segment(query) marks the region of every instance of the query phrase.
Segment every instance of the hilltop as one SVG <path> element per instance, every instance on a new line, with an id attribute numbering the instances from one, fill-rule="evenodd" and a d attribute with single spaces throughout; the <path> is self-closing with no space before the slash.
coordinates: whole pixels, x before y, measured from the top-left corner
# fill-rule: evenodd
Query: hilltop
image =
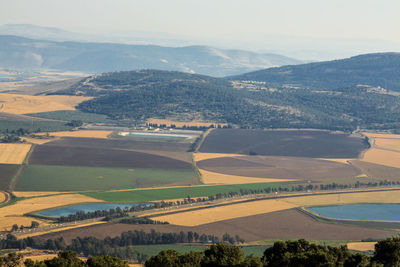
<path id="1" fill-rule="evenodd" d="M 103 114 L 118 120 L 132 120 L 136 122 L 142 122 L 149 118 L 167 118 L 180 121 L 199 120 L 222 122 L 246 128 L 313 128 L 343 130 L 354 130 L 358 128 L 383 129 L 400 129 L 400 95 L 382 89 L 368 86 L 349 86 L 334 92 L 326 90 L 316 90 L 301 88 L 295 89 L 282 86 L 278 88 L 269 87 L 263 83 L 240 82 L 200 75 L 196 75 L 185 73 L 154 70 L 136 71 L 107 73 L 102 75 L 87 77 L 65 90 L 59 91 L 54 94 L 92 96 L 96 98 L 81 103 L 77 107 L 80 111 Z"/>
<path id="2" fill-rule="evenodd" d="M 400 91 L 400 53 L 377 53 L 371 54 L 360 55 L 345 59 L 297 65 L 292 65 L 274 68 L 265 69 L 231 77 L 228 79 L 235 80 L 241 80 L 265 82 L 269 86 L 283 86 L 295 88 L 322 89 L 335 90 L 357 85 L 367 85 L 373 87 L 381 87 L 389 90 Z"/>

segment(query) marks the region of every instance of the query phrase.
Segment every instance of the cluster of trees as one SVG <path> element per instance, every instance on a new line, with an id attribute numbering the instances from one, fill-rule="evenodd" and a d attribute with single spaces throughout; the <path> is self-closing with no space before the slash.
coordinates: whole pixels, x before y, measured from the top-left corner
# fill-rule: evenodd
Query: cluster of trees
<path id="1" fill-rule="evenodd" d="M 146 260 L 144 266 L 149 267 L 224 267 L 295 267 L 319 266 L 334 267 L 338 266 L 349 267 L 379 267 L 377 266 L 389 267 L 400 266 L 400 237 L 384 239 L 377 242 L 373 256 L 369 256 L 364 254 L 350 252 L 346 246 L 333 247 L 314 244 L 302 239 L 295 241 L 278 241 L 264 251 L 263 256 L 259 257 L 252 255 L 245 256 L 243 250 L 237 246 L 219 242 L 210 246 L 202 252 L 189 251 L 188 253 L 182 254 L 174 250 L 164 250 Z M 29 259 L 24 262 L 26 267 L 43 267 L 50 266 L 54 267 L 79 266 L 104 266 L 123 267 L 128 266 L 126 262 L 115 256 L 110 256 L 106 251 L 102 251 L 103 255 L 96 256 L 90 255 L 86 262 L 78 258 L 77 251 L 59 251 L 58 256 L 50 260 L 32 262 Z M 0 258 L 0 266 L 19 266 L 22 260 L 22 255 L 13 253 Z"/>
<path id="2" fill-rule="evenodd" d="M 36 221 L 32 221 L 30 226 L 27 227 L 27 226 L 22 225 L 18 226 L 18 224 L 14 224 L 11 229 L 12 232 L 25 229 L 25 228 L 29 228 L 34 229 L 32 228 L 37 228 L 39 227 L 39 223 Z"/>
<path id="3" fill-rule="evenodd" d="M 152 230 L 148 233 L 136 230 L 132 231 L 124 232 L 119 236 L 113 238 L 107 237 L 103 239 L 99 239 L 94 237 L 78 237 L 72 240 L 70 245 L 66 244 L 63 238 L 51 239 L 44 239 L 36 237 L 30 237 L 22 239 L 18 239 L 9 233 L 5 239 L 0 240 L 0 249 L 24 249 L 28 247 L 39 249 L 59 251 L 68 249 L 76 252 L 86 257 L 106 255 L 115 256 L 126 259 L 136 260 L 140 262 L 145 260 L 147 256 L 138 252 L 134 248 L 135 245 L 173 244 L 180 243 L 202 243 L 206 244 L 220 241 L 218 237 L 213 235 L 200 234 L 193 231 L 176 233 L 165 233 Z M 245 242 L 238 236 L 233 237 L 228 234 L 224 234 L 222 241 L 232 244 Z"/>
<path id="4" fill-rule="evenodd" d="M 276 242 L 269 248 L 265 250 L 262 257 L 257 257 L 253 255 L 245 256 L 241 248 L 223 243 L 218 243 L 211 246 L 203 252 L 196 252 L 192 251 L 188 253 L 182 254 L 174 250 L 161 251 L 158 255 L 150 257 L 145 263 L 145 267 L 170 267 L 175 266 L 212 267 L 289 267 L 325 266 L 330 267 L 342 266 L 345 267 L 363 267 L 382 266 L 389 267 L 400 266 L 400 238 L 392 238 L 378 242 L 374 255 L 370 257 L 366 255 L 358 253 L 354 254 L 349 251 L 346 246 L 335 247 L 325 246 L 314 244 L 302 239 L 296 241 Z"/>
<path id="5" fill-rule="evenodd" d="M 90 257 L 85 261 L 79 258 L 77 253 L 73 251 L 60 251 L 57 256 L 52 259 L 40 261 L 34 261 L 30 259 L 27 259 L 23 262 L 26 267 L 127 267 L 129 266 L 127 262 L 117 257 L 108 256 L 104 256 Z M 23 259 L 22 254 L 11 253 L 4 257 L 0 257 L 0 266 L 11 267 L 21 266 L 22 260 Z"/>
<path id="6" fill-rule="evenodd" d="M 127 217 L 129 212 L 135 212 L 147 210 L 151 209 L 155 209 L 169 207 L 179 204 L 180 203 L 162 201 L 160 202 L 152 203 L 145 205 L 141 205 L 133 206 L 129 208 L 127 207 L 122 210 L 119 206 L 115 209 L 105 210 L 99 210 L 91 212 L 78 211 L 74 214 L 71 214 L 67 216 L 61 216 L 56 220 L 60 223 L 69 222 L 83 220 L 88 219 L 105 217 L 104 221 L 109 221 L 113 219 L 118 218 Z"/>
<path id="7" fill-rule="evenodd" d="M 130 224 L 169 224 L 168 222 L 160 221 L 153 220 L 145 217 L 136 217 L 132 216 L 134 217 L 124 218 L 118 221 L 119 223 Z"/>

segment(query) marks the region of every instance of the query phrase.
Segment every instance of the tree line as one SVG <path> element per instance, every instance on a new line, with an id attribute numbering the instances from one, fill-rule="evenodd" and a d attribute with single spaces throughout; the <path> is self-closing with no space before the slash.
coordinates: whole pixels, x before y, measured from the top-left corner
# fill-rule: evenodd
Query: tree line
<path id="1" fill-rule="evenodd" d="M 334 267 L 338 266 L 347 267 L 391 267 L 400 266 L 400 237 L 396 237 L 378 241 L 375 246 L 375 250 L 372 256 L 358 253 L 353 253 L 345 246 L 334 247 L 315 244 L 303 239 L 292 241 L 280 241 L 276 242 L 270 247 L 266 249 L 261 257 L 255 256 L 253 254 L 245 256 L 241 247 L 220 242 L 212 245 L 202 252 L 198 251 L 192 251 L 182 254 L 175 250 L 164 250 L 146 260 L 145 267 L 315 267 Z M 84 267 L 101 266 L 126 267 L 128 263 L 117 257 L 104 254 L 100 256 L 90 256 L 86 261 L 79 259 L 78 254 L 73 251 L 60 251 L 57 257 L 49 260 L 39 261 L 34 262 L 28 259 L 23 263 L 28 267 L 63 267 L 70 266 L 75 267 L 80 266 Z M 0 257 L 0 266 L 20 266 L 22 259 L 22 254 L 11 253 L 6 256 Z"/>
<path id="2" fill-rule="evenodd" d="M 200 243 L 204 244 L 215 243 L 222 241 L 232 244 L 241 243 L 245 241 L 237 235 L 233 236 L 227 233 L 224 234 L 221 241 L 217 236 L 213 235 L 200 234 L 192 231 L 175 233 L 158 232 L 154 230 L 147 232 L 135 230 L 122 233 L 118 236 L 112 238 L 108 237 L 101 239 L 94 237 L 79 237 L 72 239 L 71 244 L 67 245 L 62 237 L 54 239 L 45 239 L 37 237 L 29 237 L 22 239 L 18 239 L 9 233 L 6 238 L 0 241 L 0 249 L 25 249 L 28 247 L 36 249 L 59 251 L 62 250 L 71 250 L 76 252 L 85 257 L 106 255 L 115 256 L 125 259 L 135 260 L 142 263 L 148 256 L 136 251 L 134 247 L 136 245 L 174 244 L 181 243 Z"/>

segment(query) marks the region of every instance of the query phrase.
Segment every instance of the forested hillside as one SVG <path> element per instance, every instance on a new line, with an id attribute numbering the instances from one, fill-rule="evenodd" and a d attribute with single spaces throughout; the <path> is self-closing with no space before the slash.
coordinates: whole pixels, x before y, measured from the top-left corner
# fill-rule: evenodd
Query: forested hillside
<path id="1" fill-rule="evenodd" d="M 294 88 L 299 87 L 313 89 L 324 89 L 333 90 L 346 87 L 358 85 L 368 85 L 374 87 L 382 87 L 389 90 L 400 91 L 400 53 L 379 53 L 375 54 L 369 54 L 361 55 L 345 59 L 330 61 L 280 67 L 267 69 L 230 77 L 233 80 L 248 80 L 265 82 L 269 86 L 285 86 Z"/>
<path id="2" fill-rule="evenodd" d="M 312 90 L 304 88 L 268 87 L 265 83 L 233 82 L 223 79 L 185 73 L 153 70 L 136 71 L 107 73 L 99 76 L 92 76 L 85 79 L 65 90 L 56 92 L 60 94 L 94 96 L 94 99 L 82 103 L 77 107 L 82 111 L 107 115 L 114 119 L 142 122 L 149 118 L 171 118 L 179 120 L 190 120 L 199 119 L 218 122 L 225 122 L 245 128 L 319 128 L 324 129 L 353 130 L 358 128 L 385 129 L 400 129 L 400 96 L 396 93 L 392 93 L 383 89 L 367 86 L 349 86 L 334 90 Z"/>

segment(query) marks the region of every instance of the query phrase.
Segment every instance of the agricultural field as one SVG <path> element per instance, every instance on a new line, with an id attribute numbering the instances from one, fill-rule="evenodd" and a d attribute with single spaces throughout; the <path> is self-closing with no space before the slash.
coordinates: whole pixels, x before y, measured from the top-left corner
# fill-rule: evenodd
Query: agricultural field
<path id="1" fill-rule="evenodd" d="M 203 160 L 197 162 L 197 166 L 202 170 L 226 174 L 242 176 L 268 178 L 284 179 L 319 182 L 326 180 L 342 180 L 356 177 L 362 174 L 360 170 L 349 164 L 307 158 L 291 157 L 257 156 L 236 156 L 234 157 L 225 157 L 214 159 Z"/>
<path id="2" fill-rule="evenodd" d="M 275 188 L 280 187 L 278 186 L 285 187 L 280 185 L 272 183 L 260 183 L 258 184 L 249 184 L 231 185 L 197 186 L 173 187 L 166 188 L 140 189 L 125 191 L 101 192 L 87 192 L 85 194 L 91 197 L 100 199 L 109 202 L 136 202 L 174 199 L 186 198 L 188 196 L 193 197 L 206 197 L 220 193 L 239 192 L 242 188 L 243 190 L 250 189 L 263 189 L 268 187 Z"/>
<path id="3" fill-rule="evenodd" d="M 83 148 L 75 146 L 56 146 L 56 141 L 35 147 L 29 159 L 29 164 L 34 165 L 48 165 L 71 166 L 109 167 L 116 168 L 150 168 L 167 169 L 188 170 L 192 170 L 192 165 L 186 162 L 173 159 L 141 152 L 131 151 L 119 149 L 110 149 L 91 147 L 92 148 L 86 147 Z"/>
<path id="4" fill-rule="evenodd" d="M 16 144 L 0 143 L 0 164 L 21 164 L 25 160 L 26 156 L 32 146 L 29 144 Z"/>
<path id="5" fill-rule="evenodd" d="M 228 129 L 215 129 L 209 133 L 199 150 L 201 152 L 212 153 L 251 154 L 274 156 L 309 157 L 314 158 L 357 158 L 362 151 L 368 148 L 368 144 L 360 137 L 353 137 L 348 134 L 327 132 L 328 131 L 304 130 L 250 130 Z"/>
<path id="6" fill-rule="evenodd" d="M 93 98 L 90 97 L 76 96 L 56 95 L 42 96 L 33 96 L 17 94 L 10 94 L 0 93 L 0 112 L 10 113 L 15 114 L 20 114 L 35 113 L 52 111 L 63 110 L 75 110 L 75 106 L 82 102 Z"/>
<path id="7" fill-rule="evenodd" d="M 14 164 L 0 164 L 0 190 L 8 190 L 12 179 L 17 173 L 18 169 L 19 169 L 20 165 Z"/>
<path id="8" fill-rule="evenodd" d="M 201 175 L 201 179 L 203 183 L 208 185 L 217 184 L 239 184 L 260 183 L 264 183 L 268 182 L 275 183 L 282 183 L 294 181 L 296 180 L 287 179 L 265 178 L 242 176 L 227 174 L 220 173 L 207 171 L 203 169 L 199 169 L 199 171 Z"/>
<path id="9" fill-rule="evenodd" d="M 289 209 L 262 214 L 227 220 L 190 227 L 170 224 L 164 225 L 140 225 L 118 224 L 104 224 L 87 227 L 48 234 L 43 236 L 45 238 L 53 238 L 64 237 L 67 243 L 72 239 L 77 237 L 94 236 L 98 238 L 104 238 L 108 236 L 116 236 L 126 231 L 141 230 L 149 232 L 153 229 L 156 231 L 167 232 L 194 231 L 199 233 L 212 234 L 221 238 L 224 233 L 228 233 L 232 235 L 238 235 L 247 242 L 251 242 L 268 239 L 292 239 L 305 238 L 311 240 L 359 240 L 369 238 L 385 238 L 399 233 L 395 231 L 373 229 L 362 227 L 323 223 L 315 220 L 309 216 L 295 209 Z"/>
<path id="10" fill-rule="evenodd" d="M 15 190 L 20 191 L 74 191 L 97 190 L 108 190 L 147 187 L 172 184 L 182 182 L 186 184 L 197 183 L 197 177 L 192 169 L 183 169 L 127 168 L 113 168 L 97 167 L 75 166 L 34 165 L 23 166 L 23 168 L 21 176 Z"/>

